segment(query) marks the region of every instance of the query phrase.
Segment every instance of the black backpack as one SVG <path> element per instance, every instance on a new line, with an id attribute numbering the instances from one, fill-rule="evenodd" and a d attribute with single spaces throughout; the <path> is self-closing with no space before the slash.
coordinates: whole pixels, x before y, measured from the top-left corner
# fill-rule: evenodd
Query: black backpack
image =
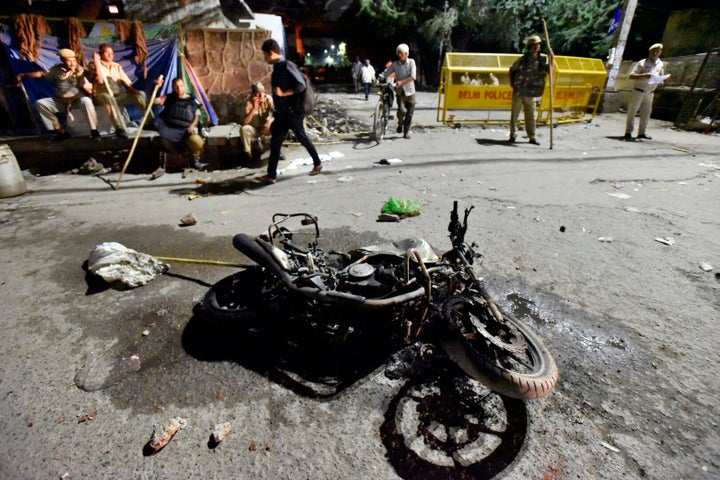
<path id="1" fill-rule="evenodd" d="M 299 107 L 300 111 L 305 115 L 309 115 L 313 113 L 314 109 L 315 96 L 313 87 L 307 75 L 303 73 L 303 75 L 305 78 L 306 88 L 304 92 L 300 95 L 301 101 Z"/>

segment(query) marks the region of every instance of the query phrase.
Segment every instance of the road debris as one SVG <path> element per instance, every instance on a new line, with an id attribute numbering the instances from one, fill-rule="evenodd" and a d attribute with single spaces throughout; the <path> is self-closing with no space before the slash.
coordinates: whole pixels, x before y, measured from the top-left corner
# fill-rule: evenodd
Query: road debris
<path id="1" fill-rule="evenodd" d="M 621 199 L 627 199 L 631 198 L 631 196 L 627 194 L 620 192 L 606 192 L 609 196 Z"/>
<path id="2" fill-rule="evenodd" d="M 101 277 L 108 283 L 119 283 L 132 288 L 144 285 L 159 275 L 168 271 L 168 265 L 147 254 L 136 251 L 116 242 L 106 242 L 96 246 L 91 250 L 88 261 L 88 271 Z"/>
<path id="3" fill-rule="evenodd" d="M 171 440 L 178 431 L 186 427 L 187 421 L 180 417 L 175 417 L 162 424 L 156 425 L 152 434 L 151 438 L 147 444 L 145 449 L 148 453 L 146 454 L 153 454 L 162 450 Z"/>
<path id="4" fill-rule="evenodd" d="M 181 218 L 179 222 L 180 226 L 192 226 L 197 224 L 197 219 L 194 213 L 190 212 Z"/>
<path id="5" fill-rule="evenodd" d="M 700 264 L 700 267 L 703 271 L 708 272 L 712 271 L 713 270 L 713 266 L 710 264 L 706 262 L 704 262 Z"/>
<path id="6" fill-rule="evenodd" d="M 663 244 L 671 246 L 674 245 L 675 241 L 672 237 L 656 237 L 655 240 L 656 241 Z"/>
<path id="7" fill-rule="evenodd" d="M 211 443 L 216 445 L 223 441 L 231 429 L 231 425 L 228 421 L 215 426 L 211 435 Z"/>

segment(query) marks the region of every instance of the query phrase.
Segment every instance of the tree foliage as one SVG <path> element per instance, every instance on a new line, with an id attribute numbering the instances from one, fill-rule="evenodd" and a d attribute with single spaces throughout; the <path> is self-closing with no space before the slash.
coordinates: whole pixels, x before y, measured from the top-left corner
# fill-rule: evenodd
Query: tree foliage
<path id="1" fill-rule="evenodd" d="M 368 18 L 375 25 L 390 35 L 397 34 L 413 35 L 418 41 L 430 46 L 441 46 L 447 51 L 458 49 L 468 51 L 497 51 L 514 52 L 522 50 L 525 37 L 534 34 L 543 34 L 542 19 L 546 19 L 554 49 L 557 53 L 584 56 L 604 56 L 611 42 L 606 33 L 618 0 L 456 0 L 436 1 L 400 0 L 358 0 L 360 6 L 359 14 Z"/>

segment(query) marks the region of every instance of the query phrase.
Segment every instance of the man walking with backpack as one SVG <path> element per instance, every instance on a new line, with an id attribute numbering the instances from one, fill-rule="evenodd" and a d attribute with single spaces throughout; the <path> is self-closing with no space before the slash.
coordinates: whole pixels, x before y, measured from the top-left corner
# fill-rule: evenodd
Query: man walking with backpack
<path id="1" fill-rule="evenodd" d="M 308 103 L 305 98 L 308 93 L 308 80 L 299 70 L 294 63 L 285 59 L 277 41 L 273 39 L 267 39 L 263 44 L 261 48 L 264 54 L 265 61 L 273 66 L 271 81 L 273 99 L 275 107 L 274 120 L 271 126 L 271 141 L 269 162 L 266 175 L 262 177 L 262 181 L 267 184 L 274 184 L 277 180 L 277 170 L 282 144 L 289 130 L 293 131 L 299 142 L 309 153 L 313 161 L 313 167 L 309 175 L 318 175 L 322 169 L 322 164 L 316 149 L 306 134 L 302 120 L 307 113 Z"/>

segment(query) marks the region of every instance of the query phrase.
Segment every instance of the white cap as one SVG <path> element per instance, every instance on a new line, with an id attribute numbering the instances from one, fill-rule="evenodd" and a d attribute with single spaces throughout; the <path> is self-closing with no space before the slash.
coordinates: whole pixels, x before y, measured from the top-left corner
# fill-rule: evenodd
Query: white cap
<path id="1" fill-rule="evenodd" d="M 409 47 L 407 44 L 403 43 L 402 43 L 397 46 L 396 51 L 397 52 L 409 53 Z"/>

